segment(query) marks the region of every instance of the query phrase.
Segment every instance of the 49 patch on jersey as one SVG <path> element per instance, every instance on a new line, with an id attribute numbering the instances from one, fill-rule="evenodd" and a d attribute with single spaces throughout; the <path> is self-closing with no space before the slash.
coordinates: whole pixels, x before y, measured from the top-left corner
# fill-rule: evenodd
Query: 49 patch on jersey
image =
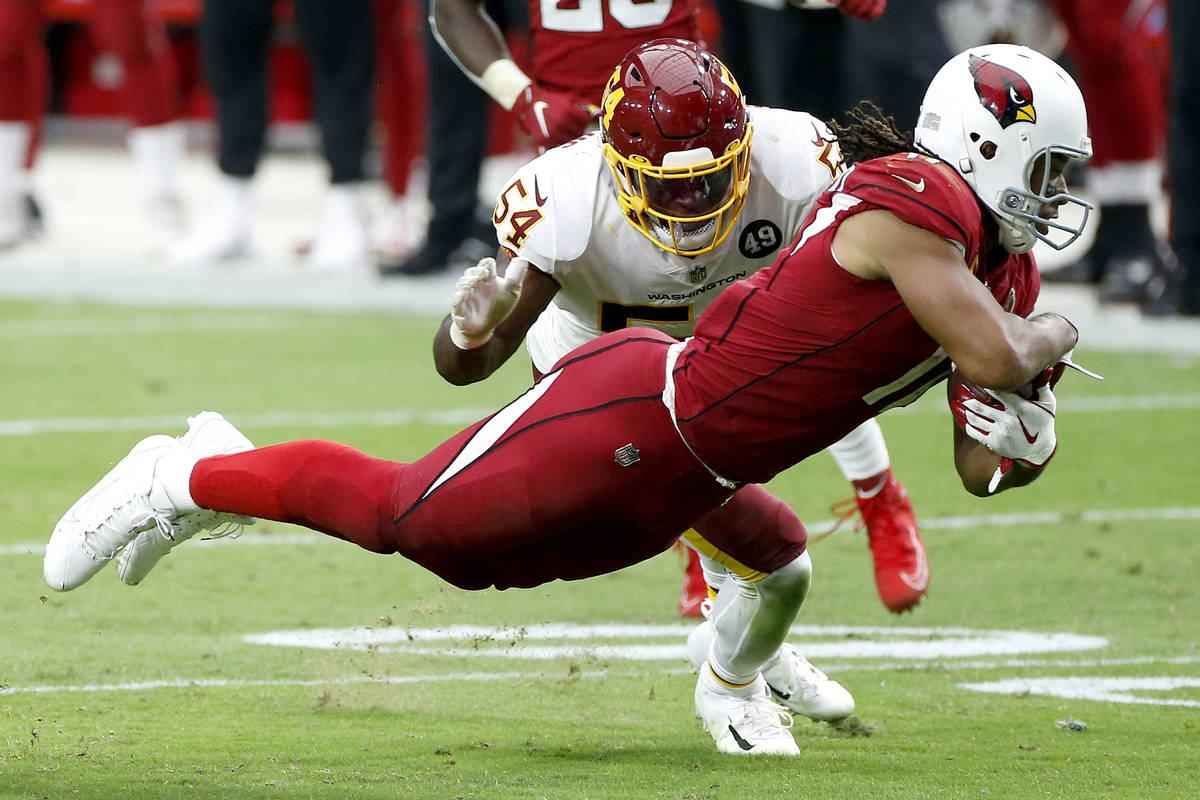
<path id="1" fill-rule="evenodd" d="M 751 222 L 744 226 L 739 237 L 739 250 L 743 257 L 754 259 L 758 259 L 766 257 L 776 252 L 782 244 L 782 233 L 778 225 L 767 219 L 759 219 Z"/>

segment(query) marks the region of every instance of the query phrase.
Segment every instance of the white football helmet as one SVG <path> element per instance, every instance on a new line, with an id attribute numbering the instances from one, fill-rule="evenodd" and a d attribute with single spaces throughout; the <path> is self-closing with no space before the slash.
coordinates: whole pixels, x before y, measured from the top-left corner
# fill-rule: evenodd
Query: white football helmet
<path id="1" fill-rule="evenodd" d="M 994 44 L 968 49 L 948 61 L 932 79 L 923 101 L 914 140 L 917 147 L 946 161 L 959 172 L 999 223 L 1001 244 L 1011 253 L 1026 253 L 1039 239 L 1059 251 L 1075 241 L 1082 232 L 1092 205 L 1050 185 L 1052 157 L 1086 160 L 1092 153 L 1083 98 L 1074 80 L 1051 59 L 1022 45 Z M 1057 208 L 1072 205 L 1082 214 L 1072 214 L 1070 222 L 1057 220 Z M 1039 163 L 1041 167 L 1038 187 L 1029 185 Z M 1043 213 L 1049 203 L 1053 216 Z"/>

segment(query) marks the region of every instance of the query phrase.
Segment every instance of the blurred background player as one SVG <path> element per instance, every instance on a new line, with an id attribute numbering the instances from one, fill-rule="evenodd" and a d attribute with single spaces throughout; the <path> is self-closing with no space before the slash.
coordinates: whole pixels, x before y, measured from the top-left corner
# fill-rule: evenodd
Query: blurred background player
<path id="1" fill-rule="evenodd" d="M 320 131 L 322 152 L 329 165 L 329 183 L 320 220 L 306 258 L 318 268 L 350 269 L 370 264 L 370 249 L 364 196 L 365 158 L 372 115 L 373 69 L 372 0 L 345 0 L 336 4 L 317 0 L 294 0 L 295 15 L 313 84 L 315 120 Z M 266 143 L 268 104 L 267 55 L 274 21 L 273 0 L 205 0 L 200 32 L 205 75 L 215 103 L 220 187 L 210 216 L 195 234 L 173 247 L 170 260 L 178 264 L 204 264 L 247 257 L 252 249 L 251 183 Z"/>
<path id="2" fill-rule="evenodd" d="M 119 88 L 129 122 L 128 145 L 145 185 L 148 243 L 159 248 L 181 234 L 183 218 L 178 179 L 186 148 L 186 132 L 180 120 L 181 106 L 177 71 L 162 22 L 149 13 L 146 0 L 91 0 L 90 27 L 97 46 L 108 58 L 114 84 Z M 28 172 L 32 166 L 38 137 L 48 103 L 48 71 L 44 35 L 44 0 L 0 0 L 0 247 L 14 245 L 30 234 L 37 221 Z"/>
<path id="3" fill-rule="evenodd" d="M 846 83 L 854 73 L 866 71 L 869 52 L 856 50 L 854 62 L 848 70 L 842 60 L 852 28 L 865 29 L 877 26 L 855 25 L 850 20 L 874 21 L 887 11 L 885 30 L 889 40 L 902 38 L 890 23 L 895 16 L 895 6 L 904 4 L 901 0 L 830 0 L 713 0 L 721 23 L 717 50 L 755 104 L 792 110 L 803 110 L 827 120 L 860 99 L 875 99 L 872 94 L 852 95 Z M 912 108 L 916 108 L 933 72 L 945 62 L 944 58 L 935 60 L 926 74 L 922 75 Z M 909 41 L 904 49 L 910 62 L 922 57 L 920 48 Z M 892 113 L 893 102 L 876 103 Z"/>
<path id="4" fill-rule="evenodd" d="M 539 152 L 577 137 L 595 120 L 600 97 L 613 66 L 634 46 L 655 38 L 671 37 L 702 41 L 699 25 L 700 0 L 660 0 L 638 4 L 621 4 L 615 12 L 606 0 L 570 5 L 520 0 L 519 18 L 527 21 L 530 33 L 532 78 L 515 61 L 504 36 L 517 12 L 507 4 L 480 0 L 430 0 L 428 56 L 432 84 L 452 92 L 443 109 L 431 108 L 429 149 L 431 168 L 430 200 L 433 212 L 425 247 L 414 256 L 401 262 L 380 264 L 383 275 L 418 275 L 444 270 L 453 260 L 460 269 L 486 253 L 460 264 L 467 252 L 456 252 L 465 244 L 491 239 L 490 227 L 477 226 L 474 215 L 479 166 L 484 154 L 481 127 L 463 123 L 462 108 L 467 108 L 468 120 L 486 117 L 487 109 L 479 106 L 479 88 L 513 116 Z M 445 169 L 433 169 L 433 162 L 445 162 Z M 475 137 L 456 147 L 454 142 Z"/>
<path id="5" fill-rule="evenodd" d="M 590 238 L 582 238 L 595 224 L 599 231 L 622 215 L 608 174 L 589 173 L 577 153 L 541 157 L 517 175 L 501 195 L 494 219 L 502 251 L 524 256 L 526 225 L 545 250 L 527 258 L 535 265 L 527 281 L 534 285 L 506 325 L 504 335 L 485 351 L 462 355 L 450 344 L 448 318 L 435 345 L 441 373 L 454 383 L 467 383 L 486 377 L 513 353 L 539 314 L 543 314 L 529 345 L 536 370 L 543 372 L 570 349 L 613 329 L 660 320 L 659 329 L 681 338 L 691 334 L 691 325 L 717 289 L 696 289 L 724 273 L 752 272 L 769 264 L 771 255 L 795 236 L 813 198 L 835 175 L 839 161 L 822 123 L 809 115 L 759 108 L 751 115 L 781 129 L 764 135 L 762 160 L 752 160 L 749 177 L 752 198 L 772 196 L 779 205 L 726 222 L 743 226 L 721 244 L 695 253 L 685 244 L 656 250 L 622 224 L 619 240 L 628 244 L 609 247 L 609 238 L 594 232 Z M 928 561 L 908 495 L 894 476 L 879 424 L 872 420 L 829 449 L 856 490 L 855 504 L 866 522 L 880 599 L 894 612 L 909 609 L 920 600 L 928 586 Z M 699 616 L 709 590 L 698 555 L 688 550 L 689 566 L 678 609 L 683 616 Z M 568 196 L 579 208 L 571 212 L 559 196 L 552 198 L 557 215 L 538 205 L 540 197 L 528 195 L 540 169 L 545 186 L 554 180 L 579 186 Z M 795 138 L 801 152 L 786 156 L 774 152 L 778 138 Z M 655 293 L 663 297 L 676 293 L 689 298 L 689 303 L 646 302 Z M 788 197 L 770 195 L 771 187 L 781 183 L 794 187 Z M 802 179 L 784 167 L 788 157 L 798 158 L 795 170 L 809 169 Z M 613 312 L 596 319 L 597 303 Z M 595 50 L 607 49 L 610 39 L 601 37 Z M 584 227 L 586 208 L 592 208 L 591 225 Z M 636 207 L 638 200 L 625 199 L 626 209 Z M 593 209 L 593 197 L 607 198 Z M 826 159 L 824 168 L 814 164 L 818 157 Z M 598 150 L 594 135 L 586 145 Z M 678 283 L 667 290 L 656 283 Z M 510 60 L 505 70 L 518 69 Z M 464 42 L 453 35 L 445 41 Z"/>
<path id="6" fill-rule="evenodd" d="M 425 146 L 430 214 L 425 230 L 424 243 L 415 253 L 381 257 L 377 270 L 384 277 L 419 276 L 471 265 L 491 251 L 491 229 L 480 203 L 479 186 L 483 163 L 488 144 L 490 104 L 486 95 L 464 74 L 436 41 L 429 0 L 424 1 L 425 16 L 421 22 L 425 64 L 431 95 L 428 110 Z M 491 0 L 488 12 L 480 8 L 479 15 L 488 21 L 490 30 L 507 52 L 503 31 L 523 30 L 528 26 L 525 0 Z"/>
<path id="7" fill-rule="evenodd" d="M 420 244 L 419 230 L 424 224 L 426 215 L 408 195 L 416 173 L 416 165 L 421 158 L 425 123 L 430 110 L 425 90 L 428 80 L 419 42 L 427 25 L 420 7 L 408 0 L 375 0 L 375 59 L 378 77 L 376 83 L 376 112 L 381 125 L 380 135 L 381 175 L 386 191 L 385 208 L 372 225 L 373 254 L 379 259 L 397 261 L 410 255 Z"/>
<path id="8" fill-rule="evenodd" d="M 1095 154 L 1088 166 L 1087 187 L 1099 214 L 1095 242 L 1083 260 L 1060 271 L 1047 273 L 1046 279 L 1084 282 L 1098 285 L 1101 301 L 1143 303 L 1152 278 L 1164 270 L 1161 238 L 1153 229 L 1150 204 L 1162 195 L 1162 168 L 1166 137 L 1168 58 L 1166 0 L 1047 0 L 1068 31 L 1066 46 L 1088 105 Z"/>
<path id="9" fill-rule="evenodd" d="M 1197 102 L 1200 91 L 1200 5 L 1193 0 L 1169 0 L 1169 30 L 1171 57 L 1171 75 L 1168 132 L 1168 177 L 1171 205 L 1170 243 L 1176 263 L 1174 272 L 1163 286 L 1151 283 L 1150 294 L 1142 308 L 1146 313 L 1200 316 L 1200 106 Z"/>

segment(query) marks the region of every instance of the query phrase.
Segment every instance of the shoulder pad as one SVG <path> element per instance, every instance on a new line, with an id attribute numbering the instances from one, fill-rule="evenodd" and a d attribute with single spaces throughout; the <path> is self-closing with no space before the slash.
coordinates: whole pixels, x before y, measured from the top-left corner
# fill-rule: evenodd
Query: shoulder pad
<path id="1" fill-rule="evenodd" d="M 594 146 L 589 137 L 552 149 L 520 168 L 498 193 L 492 219 L 500 246 L 526 259 L 549 274 L 553 274 L 555 262 L 575 260 L 582 255 L 589 241 L 600 169 L 604 168 L 597 133 Z"/>
<path id="2" fill-rule="evenodd" d="M 843 191 L 880 208 L 887 210 L 908 223 L 929 230 L 950 241 L 960 244 L 969 261 L 972 253 L 977 253 L 982 240 L 982 218 L 979 204 L 972 189 L 951 166 L 935 158 L 915 153 L 908 153 L 874 159 L 858 164 L 850 176 Z"/>

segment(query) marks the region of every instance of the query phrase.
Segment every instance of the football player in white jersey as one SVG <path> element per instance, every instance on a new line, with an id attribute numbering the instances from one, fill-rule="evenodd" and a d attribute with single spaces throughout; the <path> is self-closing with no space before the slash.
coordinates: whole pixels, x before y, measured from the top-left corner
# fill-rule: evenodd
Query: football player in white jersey
<path id="1" fill-rule="evenodd" d="M 603 129 L 551 150 L 524 166 L 499 194 L 493 219 L 500 245 L 499 269 L 515 257 L 522 272 L 500 280 L 491 261 L 467 270 L 455 293 L 453 314 L 445 319 L 434 346 L 437 369 L 450 382 L 461 385 L 487 378 L 525 341 L 539 376 L 570 350 L 606 332 L 633 325 L 654 327 L 682 339 L 691 334 L 694 321 L 723 287 L 769 264 L 792 239 L 817 196 L 842 169 L 838 146 L 822 121 L 800 112 L 752 106 L 744 130 L 720 116 L 745 102 L 729 70 L 705 52 L 718 93 L 690 92 L 694 75 L 671 76 L 672 59 L 699 58 L 695 44 L 662 39 L 634 49 L 613 74 L 604 98 Z M 879 425 L 873 419 L 829 449 L 844 474 L 855 485 L 856 504 L 866 524 L 879 596 L 895 613 L 913 608 L 924 595 L 929 580 L 928 562 L 909 498 L 894 476 Z M 680 600 L 680 614 L 696 613 L 707 592 L 696 569 Z"/>
<path id="2" fill-rule="evenodd" d="M 609 331 L 646 324 L 683 339 L 720 289 L 770 264 L 799 228 L 818 196 L 841 170 L 837 147 L 824 123 L 807 114 L 764 108 L 748 109 L 734 79 L 720 61 L 687 40 L 658 39 L 633 49 L 616 69 L 605 91 L 600 130 L 548 151 L 522 168 L 499 194 L 493 218 L 500 244 L 499 255 L 467 270 L 456 286 L 452 307 L 434 342 L 437 370 L 453 384 L 471 383 L 492 374 L 525 340 L 539 379 L 569 352 Z M 791 625 L 808 590 L 811 566 L 807 553 L 768 574 L 748 568 L 709 543 L 731 532 L 772 529 L 774 540 L 804 545 L 806 530 L 791 508 L 756 485 L 742 486 L 723 507 L 705 516 L 684 538 L 698 554 L 713 603 L 711 616 L 689 638 L 689 653 L 701 674 L 695 695 L 696 711 L 722 751 L 796 753 L 796 744 L 778 718 L 790 711 L 826 721 L 844 718 L 855 709 L 851 693 L 810 664 L 793 646 L 755 632 Z M 871 449 L 886 452 L 877 426 L 859 437 Z M 751 747 L 735 731 L 756 730 Z"/>

